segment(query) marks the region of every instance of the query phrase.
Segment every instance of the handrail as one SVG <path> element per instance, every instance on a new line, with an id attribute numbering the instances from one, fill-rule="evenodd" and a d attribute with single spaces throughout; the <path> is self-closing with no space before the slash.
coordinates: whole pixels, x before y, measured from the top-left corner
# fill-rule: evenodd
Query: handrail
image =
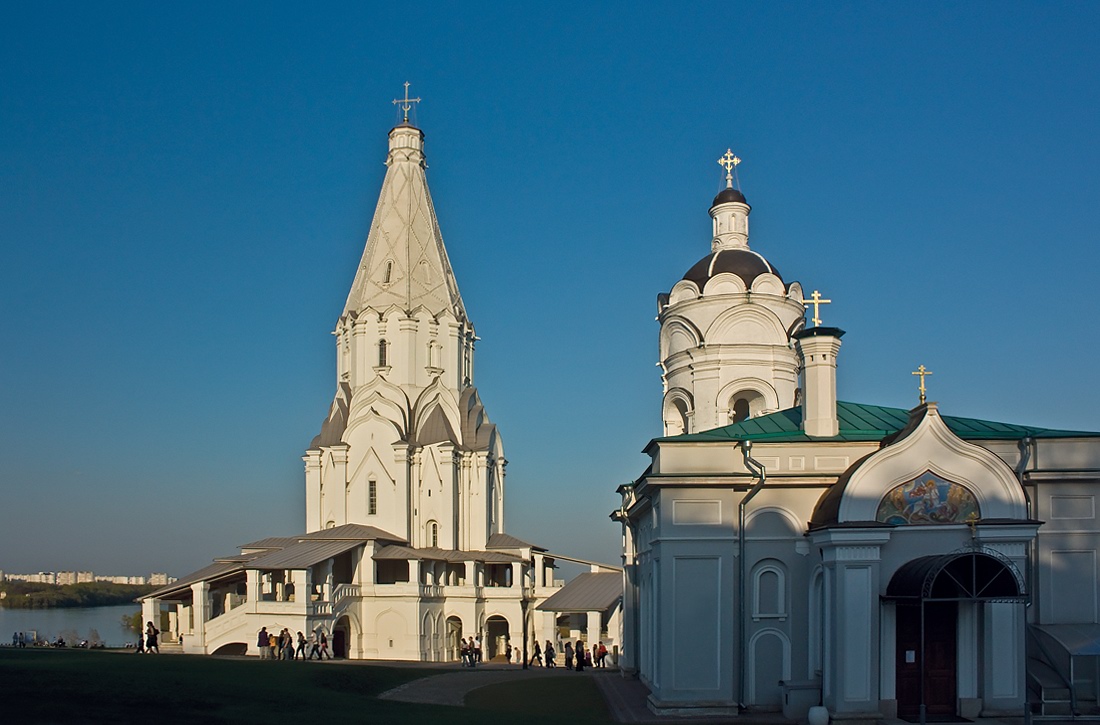
<path id="1" fill-rule="evenodd" d="M 1042 660 L 1059 678 L 1070 694 L 1071 715 L 1077 716 L 1078 712 L 1075 684 L 1072 680 L 1072 674 L 1068 677 L 1062 670 L 1055 658 L 1048 649 L 1040 636 L 1036 627 L 1029 625 L 1027 629 L 1029 637 L 1038 648 L 1043 656 Z M 1072 669 L 1072 654 L 1067 651 L 1066 653 Z"/>

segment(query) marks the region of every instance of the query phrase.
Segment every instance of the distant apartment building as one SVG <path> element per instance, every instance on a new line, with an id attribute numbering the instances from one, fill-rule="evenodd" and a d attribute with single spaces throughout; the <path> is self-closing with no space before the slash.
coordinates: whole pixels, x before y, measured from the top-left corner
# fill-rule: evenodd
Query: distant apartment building
<path id="1" fill-rule="evenodd" d="M 98 582 L 128 585 L 143 585 L 165 586 L 176 581 L 176 577 L 171 577 L 163 572 L 155 572 L 148 576 L 136 575 L 97 575 L 90 571 L 39 572 L 31 574 L 9 574 L 0 570 L 0 581 L 20 581 L 32 583 L 63 585 Z"/>

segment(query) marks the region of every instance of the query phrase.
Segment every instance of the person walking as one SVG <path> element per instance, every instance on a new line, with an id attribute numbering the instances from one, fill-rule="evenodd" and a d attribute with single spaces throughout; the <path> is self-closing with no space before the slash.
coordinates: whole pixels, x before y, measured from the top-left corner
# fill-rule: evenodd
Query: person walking
<path id="1" fill-rule="evenodd" d="M 146 638 L 145 647 L 147 652 L 159 654 L 158 637 L 159 631 L 150 620 L 146 628 Z"/>
<path id="2" fill-rule="evenodd" d="M 326 633 L 322 630 L 320 634 L 321 647 L 320 654 L 320 659 L 325 659 L 326 657 L 331 660 L 332 657 L 328 650 L 328 641 Z"/>
<path id="3" fill-rule="evenodd" d="M 577 641 L 575 648 L 575 653 L 576 665 L 575 670 L 581 673 L 584 669 L 586 657 L 586 650 L 583 641 Z"/>
<path id="4" fill-rule="evenodd" d="M 474 639 L 474 651 L 475 665 L 482 662 L 482 647 L 480 635 L 476 635 Z"/>
<path id="5" fill-rule="evenodd" d="M 546 667 L 549 668 L 556 668 L 556 654 L 551 640 L 547 640 L 545 646 L 544 651 Z"/>
<path id="6" fill-rule="evenodd" d="M 297 660 L 299 655 L 301 655 L 302 662 L 306 657 L 306 649 L 307 641 L 304 635 L 301 631 L 297 631 L 297 648 L 294 654 L 294 659 Z"/>
<path id="7" fill-rule="evenodd" d="M 270 636 L 267 631 L 266 627 L 262 627 L 257 638 L 257 648 L 259 651 L 260 660 L 267 660 L 270 654 Z"/>
<path id="8" fill-rule="evenodd" d="M 312 660 L 316 654 L 319 660 L 320 658 L 320 644 L 318 635 L 316 631 L 312 632 L 310 637 L 311 649 L 308 659 Z"/>
<path id="9" fill-rule="evenodd" d="M 565 668 L 570 671 L 573 667 L 574 650 L 571 642 L 567 641 L 564 646 Z"/>
<path id="10" fill-rule="evenodd" d="M 537 639 L 534 643 L 534 651 L 528 666 L 533 666 L 537 662 L 539 666 L 542 666 L 542 652 L 541 647 Z"/>

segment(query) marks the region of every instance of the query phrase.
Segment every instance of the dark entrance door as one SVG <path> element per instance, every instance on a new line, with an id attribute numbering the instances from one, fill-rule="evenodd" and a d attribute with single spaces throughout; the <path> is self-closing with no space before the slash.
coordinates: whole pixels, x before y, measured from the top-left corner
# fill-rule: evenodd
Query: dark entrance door
<path id="1" fill-rule="evenodd" d="M 957 698 L 957 602 L 929 602 L 924 604 L 925 630 L 924 665 L 926 714 L 931 717 L 956 715 Z M 909 719 L 918 717 L 921 698 L 920 678 L 922 670 L 921 651 L 921 607 L 898 605 L 897 613 L 896 693 L 899 717 Z"/>

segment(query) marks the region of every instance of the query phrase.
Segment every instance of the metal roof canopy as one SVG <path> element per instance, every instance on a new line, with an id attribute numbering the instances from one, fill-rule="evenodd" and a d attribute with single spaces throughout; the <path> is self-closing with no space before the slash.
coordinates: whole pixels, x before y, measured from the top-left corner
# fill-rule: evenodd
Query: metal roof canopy
<path id="1" fill-rule="evenodd" d="M 1013 602 L 1026 601 L 1027 596 L 1021 575 L 1011 561 L 996 551 L 985 549 L 967 549 L 946 554 L 920 557 L 904 564 L 892 576 L 883 599 L 902 604 L 920 604 L 926 601 L 960 601 Z"/>
<path id="2" fill-rule="evenodd" d="M 1031 626 L 1047 634 L 1059 643 L 1072 656 L 1100 656 L 1100 624 L 1094 623 L 1085 623 L 1083 624 L 1035 624 Z"/>
<path id="3" fill-rule="evenodd" d="M 623 583 L 622 572 L 590 572 L 580 574 L 553 595 L 535 608 L 541 611 L 548 611 L 564 613 L 579 612 L 605 612 L 615 606 L 620 600 L 623 594 Z"/>

